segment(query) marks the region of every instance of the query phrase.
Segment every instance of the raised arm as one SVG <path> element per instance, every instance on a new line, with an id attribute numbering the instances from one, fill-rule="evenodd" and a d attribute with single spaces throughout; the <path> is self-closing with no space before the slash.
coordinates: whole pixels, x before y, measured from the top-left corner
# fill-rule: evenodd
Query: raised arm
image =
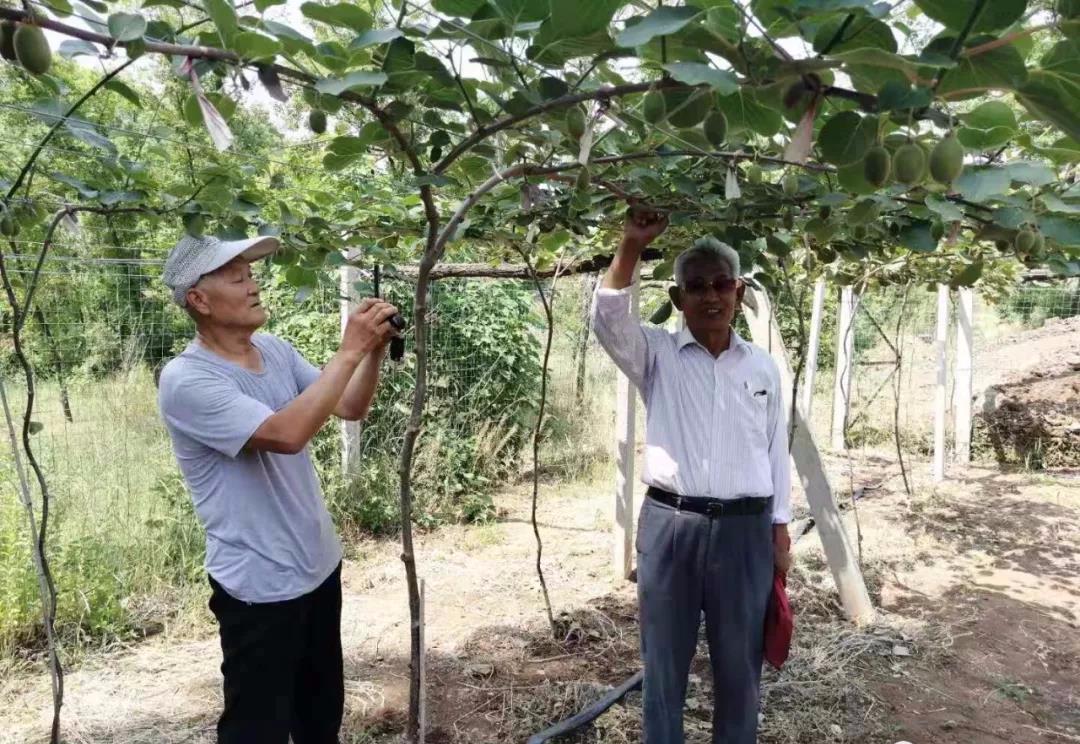
<path id="1" fill-rule="evenodd" d="M 626 290 L 632 284 L 635 268 L 645 247 L 663 231 L 667 224 L 667 218 L 654 213 L 630 212 L 624 225 L 623 235 L 612 262 L 596 292 L 592 309 L 592 324 L 597 340 L 619 368 L 637 388 L 642 389 L 648 366 L 648 337 L 638 318 L 631 315 L 630 295 Z"/>
<path id="2" fill-rule="evenodd" d="M 247 449 L 293 454 L 302 450 L 333 414 L 356 371 L 364 359 L 383 346 L 395 330 L 388 321 L 398 311 L 386 302 L 370 300 L 360 304 L 349 317 L 339 350 L 324 368 L 318 378 L 299 395 L 281 410 L 268 417 L 256 430 L 247 443 Z"/>

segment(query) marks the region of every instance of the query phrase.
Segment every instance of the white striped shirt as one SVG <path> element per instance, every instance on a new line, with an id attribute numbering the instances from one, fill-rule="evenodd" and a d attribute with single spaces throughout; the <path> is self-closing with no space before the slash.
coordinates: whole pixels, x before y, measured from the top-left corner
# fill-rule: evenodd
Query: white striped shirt
<path id="1" fill-rule="evenodd" d="M 601 287 L 596 290 L 592 311 L 593 329 L 600 344 L 641 394 L 646 408 L 646 444 L 642 482 L 676 494 L 724 499 L 773 496 L 773 523 L 786 523 L 791 520 L 790 493 L 791 485 L 786 423 L 778 369 L 766 351 L 742 339 L 732 330 L 730 347 L 715 358 L 685 329 L 675 333 L 643 323 L 630 313 L 630 288 L 615 290 Z"/>

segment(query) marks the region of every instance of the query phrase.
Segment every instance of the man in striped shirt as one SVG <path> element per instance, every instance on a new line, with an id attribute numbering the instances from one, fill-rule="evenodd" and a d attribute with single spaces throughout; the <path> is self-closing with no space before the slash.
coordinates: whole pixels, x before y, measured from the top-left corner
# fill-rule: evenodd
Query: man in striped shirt
<path id="1" fill-rule="evenodd" d="M 739 337 L 731 325 L 744 292 L 736 251 L 712 238 L 702 238 L 676 259 L 671 301 L 684 315 L 685 328 L 675 333 L 644 324 L 630 313 L 630 288 L 641 253 L 666 227 L 666 217 L 636 210 L 628 217 L 616 255 L 594 298 L 592 318 L 597 340 L 643 396 L 647 417 L 643 481 L 649 488 L 639 518 L 636 546 L 641 642 L 644 667 L 644 740 L 646 744 L 683 744 L 683 702 L 703 611 L 714 681 L 713 744 L 753 744 L 756 740 L 765 615 L 775 566 L 785 571 L 790 563 L 790 476 L 786 425 L 778 369 L 766 352 Z"/>

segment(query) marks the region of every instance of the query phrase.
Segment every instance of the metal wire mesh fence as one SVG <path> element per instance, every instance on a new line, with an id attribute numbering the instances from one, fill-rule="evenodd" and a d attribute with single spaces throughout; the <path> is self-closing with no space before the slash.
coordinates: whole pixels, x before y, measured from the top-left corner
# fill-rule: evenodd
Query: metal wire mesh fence
<path id="1" fill-rule="evenodd" d="M 934 412 L 938 369 L 936 341 L 937 323 L 937 295 L 921 287 L 903 288 L 889 287 L 868 292 L 857 299 L 854 326 L 854 350 L 846 430 L 847 446 L 860 450 L 893 449 L 897 430 L 903 451 L 925 457 L 933 452 Z M 984 409 L 988 410 L 987 391 L 1003 385 L 1007 386 L 1044 373 L 1067 356 L 1080 351 L 1080 289 L 1074 281 L 1050 285 L 1018 287 L 999 300 L 974 293 L 972 320 L 972 403 L 975 416 L 974 457 L 993 457 L 980 437 Z M 814 386 L 811 423 L 819 443 L 834 441 L 837 358 L 837 298 L 829 297 L 823 317 L 822 342 Z M 946 443 L 952 456 L 958 391 L 958 294 L 952 291 L 949 302 L 949 324 L 946 339 Z M 897 372 L 897 352 L 902 360 Z"/>

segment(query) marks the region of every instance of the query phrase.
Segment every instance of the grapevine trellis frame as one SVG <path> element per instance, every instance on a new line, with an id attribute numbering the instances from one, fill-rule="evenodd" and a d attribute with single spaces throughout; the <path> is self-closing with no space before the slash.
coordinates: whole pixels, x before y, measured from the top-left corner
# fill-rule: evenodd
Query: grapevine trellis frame
<path id="1" fill-rule="evenodd" d="M 1024 0 L 916 0 L 915 6 L 944 30 L 908 55 L 900 53 L 888 19 L 891 6 L 859 0 L 828 4 L 804 0 L 712 0 L 653 8 L 636 2 L 641 15 L 628 16 L 626 0 L 433 0 L 431 6 L 400 0 L 394 15 L 381 6 L 305 3 L 303 11 L 332 41 L 317 45 L 298 31 L 264 16 L 278 0 L 254 0 L 259 16 L 241 15 L 229 0 L 205 0 L 206 17 L 184 25 L 121 10 L 94 22 L 108 34 L 61 21 L 83 7 L 107 12 L 101 0 L 47 0 L 18 7 L 0 6 L 0 20 L 36 41 L 43 28 L 84 44 L 72 52 L 110 58 L 123 48 L 128 56 L 71 105 L 42 115 L 53 123 L 2 199 L 5 234 L 39 227 L 42 215 L 19 205 L 42 152 L 62 130 L 92 140 L 97 128 L 78 113 L 101 90 L 119 90 L 116 79 L 142 54 L 166 55 L 218 151 L 232 144 L 220 94 L 203 88 L 253 69 L 272 98 L 287 100 L 285 84 L 297 87 L 314 111 L 313 130 L 351 104 L 368 118 L 352 114 L 356 132 L 331 139 L 324 166 L 342 172 L 378 149 L 415 189 L 421 213 L 402 212 L 393 224 L 359 225 L 312 218 L 282 233 L 303 286 L 343 240 L 371 226 L 372 235 L 417 238 L 413 327 L 417 378 L 399 464 L 403 559 L 409 596 L 412 660 L 407 740 L 416 742 L 420 732 L 421 601 L 411 531 L 411 469 L 427 396 L 427 291 L 450 245 L 459 240 L 524 247 L 531 275 L 572 262 L 600 242 L 627 204 L 671 212 L 672 240 L 653 276 L 663 280 L 680 241 L 693 231 L 713 231 L 735 244 L 757 285 L 748 314 L 756 338 L 786 360 L 768 297 L 797 267 L 809 280 L 825 276 L 841 286 L 918 282 L 970 286 L 1016 260 L 1064 275 L 1080 275 L 1077 190 L 1062 178 L 1080 159 L 1080 117 L 1075 98 L 1080 8 L 1067 0 L 1037 19 Z M 857 617 L 869 606 L 849 548 L 828 538 L 843 535 L 816 447 L 793 400 L 793 450 L 802 453 L 805 485 L 846 607 Z M 187 231 L 202 231 L 205 217 L 237 223 L 229 208 L 198 201 L 208 182 L 170 204 L 65 204 L 50 220 L 39 252 L 43 261 L 55 231 L 81 214 L 180 216 Z M 33 372 L 20 348 L 20 331 L 33 306 L 34 278 L 20 301 L 4 270 L 5 294 L 15 318 L 12 337 L 28 383 L 21 447 L 36 478 L 43 506 L 36 553 L 42 569 L 46 631 L 55 608 L 45 549 L 49 491 L 32 451 Z M 1025 130 L 992 99 L 958 116 L 955 105 L 992 92 L 1006 92 L 1031 114 L 1037 129 Z M 16 39 L 17 60 L 49 88 L 48 61 Z M 951 132 L 969 151 L 966 164 L 928 144 L 937 128 Z M 465 77 L 453 54 L 468 48 L 491 75 L 483 81 Z M 55 691 L 53 741 L 58 741 L 62 678 L 54 639 L 49 636 Z M 816 54 L 796 59 L 777 39 L 804 38 Z M 1022 51 L 1036 37 L 1053 45 L 1029 67 Z M 626 82 L 616 62 L 636 58 L 638 82 Z M 883 148 L 900 182 L 893 184 L 878 162 Z M 187 0 L 161 0 L 178 13 L 193 7 Z M 794 390 L 793 373 L 785 362 L 779 367 Z M 1027 159 L 1002 165 L 1007 151 Z M 349 50 L 336 40 L 357 33 Z M 936 183 L 926 181 L 927 154 Z"/>

